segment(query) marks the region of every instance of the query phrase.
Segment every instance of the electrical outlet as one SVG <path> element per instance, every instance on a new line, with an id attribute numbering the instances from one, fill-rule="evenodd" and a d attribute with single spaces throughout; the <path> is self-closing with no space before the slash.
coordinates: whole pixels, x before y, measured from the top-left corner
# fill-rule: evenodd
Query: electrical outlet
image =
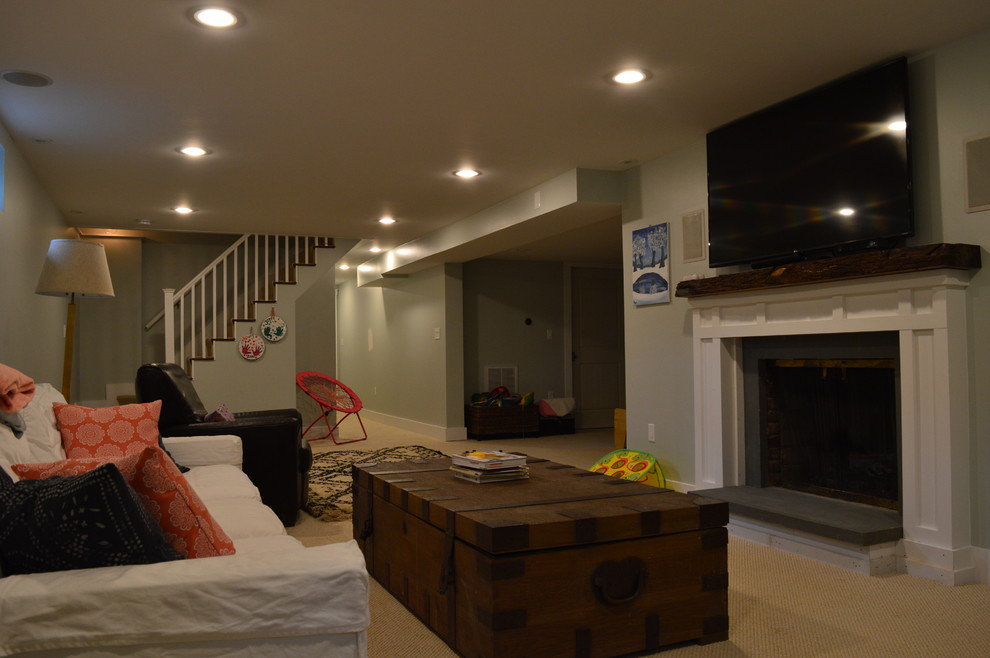
<path id="1" fill-rule="evenodd" d="M 652 423 L 648 423 L 648 441 L 652 443 L 655 442 L 655 425 Z"/>

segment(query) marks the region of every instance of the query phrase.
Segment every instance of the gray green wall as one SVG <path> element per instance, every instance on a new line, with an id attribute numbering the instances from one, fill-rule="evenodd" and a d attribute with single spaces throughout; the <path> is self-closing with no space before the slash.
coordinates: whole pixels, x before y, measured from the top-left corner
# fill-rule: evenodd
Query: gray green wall
<path id="1" fill-rule="evenodd" d="M 401 279 L 392 280 L 384 287 L 357 287 L 354 279 L 338 284 L 338 378 L 358 394 L 366 407 L 384 415 L 408 420 L 439 429 L 463 427 L 463 327 L 461 265 L 456 263 L 434 267 Z"/>
<path id="2" fill-rule="evenodd" d="M 107 385 L 132 384 L 141 361 L 141 301 L 142 243 L 140 239 L 120 238 L 101 238 L 95 241 L 104 244 L 115 294 L 113 299 L 81 299 L 77 316 L 77 346 L 74 372 L 78 374 L 72 392 L 73 401 L 85 404 L 115 399 L 115 394 L 107 392 Z"/>
<path id="3" fill-rule="evenodd" d="M 483 371 L 486 366 L 517 365 L 518 389 L 512 393 L 533 392 L 536 400 L 548 397 L 551 391 L 557 398 L 565 395 L 564 370 L 564 343 L 566 322 L 564 315 L 564 265 L 560 263 L 495 260 L 486 259 L 468 262 L 463 265 L 464 293 L 464 389 L 468 399 L 472 393 L 487 390 Z"/>
<path id="4" fill-rule="evenodd" d="M 61 385 L 64 341 L 62 330 L 66 320 L 67 299 L 43 296 L 34 293 L 51 239 L 73 237 L 61 215 L 4 128 L 0 124 L 0 143 L 4 148 L 5 202 L 0 213 L 0 362 L 26 373 L 37 381 Z M 91 304 L 96 304 L 103 300 L 82 300 L 79 304 L 79 315 L 85 314 Z"/>

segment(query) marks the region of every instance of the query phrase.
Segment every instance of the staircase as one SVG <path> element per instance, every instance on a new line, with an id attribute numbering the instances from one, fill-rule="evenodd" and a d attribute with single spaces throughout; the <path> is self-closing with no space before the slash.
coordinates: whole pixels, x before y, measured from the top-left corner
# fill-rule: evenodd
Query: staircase
<path id="1" fill-rule="evenodd" d="M 180 290 L 165 289 L 163 309 L 144 326 L 147 331 L 163 320 L 165 340 L 165 362 L 180 363 L 192 378 L 196 363 L 216 360 L 219 344 L 235 342 L 239 337 L 236 322 L 256 324 L 258 304 L 277 304 L 279 286 L 297 284 L 300 280 L 300 268 L 315 268 L 318 264 L 318 250 L 335 248 L 334 240 L 327 237 L 244 234 Z"/>

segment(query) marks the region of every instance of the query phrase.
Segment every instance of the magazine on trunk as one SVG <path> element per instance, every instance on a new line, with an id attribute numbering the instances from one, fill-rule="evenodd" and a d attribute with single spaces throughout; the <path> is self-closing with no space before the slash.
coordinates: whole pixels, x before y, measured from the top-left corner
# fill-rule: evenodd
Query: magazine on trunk
<path id="1" fill-rule="evenodd" d="M 529 469 L 525 466 L 508 468 L 493 470 L 480 470 L 456 466 L 449 467 L 457 478 L 476 483 L 483 483 L 503 481 L 525 479 L 529 478 Z"/>
<path id="2" fill-rule="evenodd" d="M 477 450 L 451 455 L 452 464 L 479 470 L 491 470 L 522 466 L 526 465 L 526 456 L 497 450 Z"/>

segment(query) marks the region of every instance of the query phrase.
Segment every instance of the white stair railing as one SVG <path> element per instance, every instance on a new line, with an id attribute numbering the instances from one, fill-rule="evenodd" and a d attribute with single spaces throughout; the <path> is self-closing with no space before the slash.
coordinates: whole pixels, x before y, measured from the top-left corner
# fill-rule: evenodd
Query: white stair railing
<path id="1" fill-rule="evenodd" d="M 233 339 L 233 323 L 237 320 L 254 320 L 254 302 L 275 301 L 275 282 L 290 283 L 295 281 L 295 265 L 312 264 L 316 247 L 333 247 L 333 239 L 324 237 L 244 234 L 180 290 L 165 289 L 163 309 L 145 325 L 146 331 L 164 319 L 165 362 L 184 364 L 188 371 L 187 359 L 212 357 L 214 339 Z"/>

